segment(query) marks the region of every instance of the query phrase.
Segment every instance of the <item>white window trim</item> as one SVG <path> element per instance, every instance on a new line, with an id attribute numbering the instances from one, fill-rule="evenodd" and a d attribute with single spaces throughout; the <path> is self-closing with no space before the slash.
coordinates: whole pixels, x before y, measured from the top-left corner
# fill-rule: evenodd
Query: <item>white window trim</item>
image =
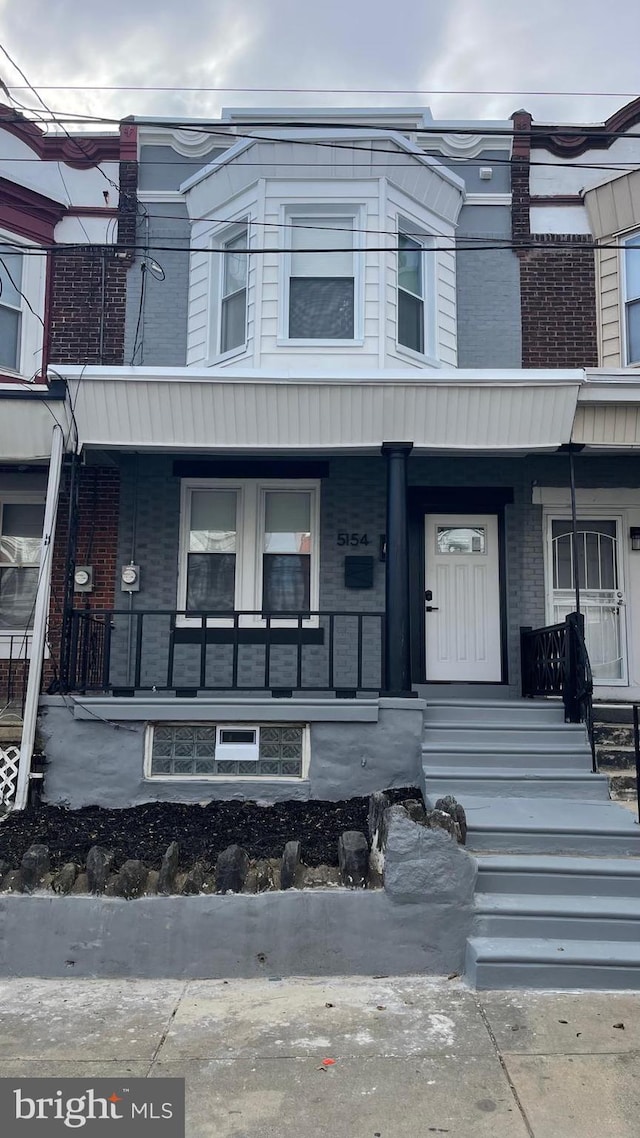
<path id="1" fill-rule="evenodd" d="M 0 366 L 0 374 L 30 380 L 41 372 L 44 335 L 43 325 L 45 305 L 47 255 L 44 251 L 42 256 L 32 253 L 23 255 L 21 291 L 28 300 L 33 312 L 23 298 L 21 305 L 21 326 L 18 365 L 17 369 Z M 18 252 L 21 246 L 28 246 L 34 244 L 27 239 L 8 230 L 0 229 L 0 242 L 13 244 Z"/>
<path id="2" fill-rule="evenodd" d="M 225 250 L 226 245 L 244 230 L 247 236 L 247 246 L 250 247 L 251 239 L 251 228 L 249 216 L 244 216 L 222 230 L 216 232 L 213 242 L 213 246 L 218 252 L 217 292 L 216 299 L 216 360 L 222 362 L 247 352 L 248 346 L 248 329 L 250 254 L 246 254 L 247 263 L 246 270 L 244 339 L 242 343 L 224 352 L 222 350 L 222 307 L 224 296 L 223 292 L 224 286 Z"/>
<path id="3" fill-rule="evenodd" d="M 267 622 L 259 614 L 262 608 L 262 562 L 264 527 L 264 496 L 267 491 L 310 491 L 311 498 L 310 611 L 318 610 L 320 573 L 320 480 L 253 479 L 182 479 L 181 491 L 177 608 L 180 613 L 186 611 L 187 575 L 187 561 L 190 526 L 190 504 L 192 491 L 221 489 L 237 492 L 235 611 L 255 611 L 255 617 L 244 617 L 241 627 L 267 627 Z M 177 618 L 177 625 L 184 627 L 201 627 L 200 618 L 183 615 Z M 272 628 L 297 626 L 297 620 L 273 617 L 269 623 Z M 233 627 L 233 618 L 213 618 L 206 623 L 211 627 Z M 319 618 L 313 616 L 302 621 L 302 627 L 316 627 Z"/>
<path id="4" fill-rule="evenodd" d="M 441 366 L 437 359 L 436 342 L 436 333 L 437 311 L 435 255 L 433 248 L 435 235 L 428 231 L 424 225 L 408 217 L 404 212 L 399 212 L 396 217 L 396 234 L 404 234 L 422 247 L 422 275 L 423 351 L 419 352 L 407 345 L 402 344 L 398 339 L 399 321 L 399 311 L 398 294 L 404 290 L 410 295 L 415 295 L 400 288 L 398 268 L 399 252 L 395 254 L 396 321 L 395 338 L 396 352 L 420 363 L 430 362 Z M 431 257 L 425 256 L 429 252 L 433 253 Z"/>
<path id="5" fill-rule="evenodd" d="M 285 236 L 286 253 L 281 256 L 279 279 L 279 312 L 277 345 L 286 347 L 341 348 L 361 348 L 364 344 L 364 281 L 365 275 L 364 230 L 365 205 L 361 203 L 337 202 L 326 203 L 309 202 L 282 205 L 280 212 L 280 230 Z M 353 217 L 354 331 L 354 337 L 349 339 L 289 338 L 289 284 L 291 277 L 292 255 L 292 223 L 296 217 L 333 217 Z"/>
<path id="6" fill-rule="evenodd" d="M 143 777 L 145 781 L 179 783 L 204 782 L 218 784 L 230 782 L 247 784 L 252 783 L 264 787 L 288 784 L 299 786 L 309 779 L 310 757 L 310 727 L 308 723 L 300 723 L 292 720 L 288 721 L 263 723 L 235 721 L 233 726 L 239 728 L 245 727 L 302 726 L 302 755 L 301 774 L 297 776 L 272 775 L 196 774 L 173 775 L 152 773 L 152 758 L 153 734 L 156 726 L 186 726 L 183 722 L 170 723 L 163 720 L 160 724 L 148 723 L 145 731 Z M 192 722 L 188 726 L 215 726 L 210 722 Z"/>
<path id="7" fill-rule="evenodd" d="M 626 248 L 631 241 L 640 239 L 640 229 L 625 235 L 620 253 L 621 262 L 620 267 L 620 291 L 619 300 L 621 341 L 622 351 L 621 356 L 624 366 L 634 368 L 640 368 L 640 359 L 632 361 L 629 359 L 628 336 L 627 307 L 629 302 L 627 298 L 626 263 Z M 640 258 L 640 243 L 636 247 Z"/>
<path id="8" fill-rule="evenodd" d="M 31 644 L 34 630 L 21 627 L 16 628 L 0 630 L 0 659 L 29 659 L 31 655 Z M 5 505 L 45 505 L 45 493 L 34 491 L 0 491 L 0 535 L 2 531 L 2 510 Z M 38 565 L 39 569 L 42 564 L 42 549 Z M 47 659 L 49 654 L 47 648 L 45 655 Z"/>

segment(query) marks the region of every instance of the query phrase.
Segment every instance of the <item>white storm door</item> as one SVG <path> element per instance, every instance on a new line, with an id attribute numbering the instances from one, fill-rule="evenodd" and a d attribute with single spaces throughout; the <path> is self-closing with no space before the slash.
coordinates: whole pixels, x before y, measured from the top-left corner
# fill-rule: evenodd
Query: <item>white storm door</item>
<path id="1" fill-rule="evenodd" d="M 497 515 L 426 515 L 425 520 L 425 581 L 426 681 L 453 681 L 500 682 L 502 678 L 498 530 Z"/>
<path id="2" fill-rule="evenodd" d="M 626 643 L 624 617 L 625 597 L 619 539 L 620 520 L 602 517 L 587 520 L 579 518 L 576 525 L 578 571 L 580 587 L 580 605 L 585 621 L 585 638 L 595 684 L 625 684 L 627 679 Z M 550 522 L 551 592 L 551 622 L 558 623 L 576 608 L 572 524 L 570 519 L 551 518 Z"/>

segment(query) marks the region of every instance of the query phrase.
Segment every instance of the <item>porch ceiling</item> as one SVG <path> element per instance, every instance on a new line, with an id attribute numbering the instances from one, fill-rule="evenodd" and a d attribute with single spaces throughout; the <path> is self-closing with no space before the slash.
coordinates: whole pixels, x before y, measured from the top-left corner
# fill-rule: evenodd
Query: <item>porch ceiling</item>
<path id="1" fill-rule="evenodd" d="M 235 452 L 243 450 L 321 452 L 377 450 L 384 441 L 410 440 L 416 449 L 511 453 L 553 449 L 570 441 L 582 371 L 440 371 L 418 375 L 414 372 L 381 372 L 374 378 L 352 374 L 301 377 L 259 372 L 243 374 L 189 369 L 96 369 L 59 368 L 70 380 L 81 445 L 94 447 Z"/>

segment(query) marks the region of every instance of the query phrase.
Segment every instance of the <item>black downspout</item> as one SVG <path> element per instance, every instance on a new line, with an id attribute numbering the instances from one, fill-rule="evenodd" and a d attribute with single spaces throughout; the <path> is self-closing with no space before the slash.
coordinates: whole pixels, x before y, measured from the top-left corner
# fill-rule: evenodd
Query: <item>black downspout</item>
<path id="1" fill-rule="evenodd" d="M 384 657 L 384 695 L 410 697 L 416 694 L 411 689 L 410 624 L 409 566 L 407 506 L 407 458 L 413 447 L 412 442 L 383 443 L 382 453 L 387 459 L 386 577 L 385 584 L 386 629 Z"/>

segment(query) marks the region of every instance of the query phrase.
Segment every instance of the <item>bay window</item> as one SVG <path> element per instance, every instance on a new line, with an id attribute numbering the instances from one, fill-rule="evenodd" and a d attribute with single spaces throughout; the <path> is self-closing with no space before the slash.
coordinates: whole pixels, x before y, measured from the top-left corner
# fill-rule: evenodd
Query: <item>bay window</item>
<path id="1" fill-rule="evenodd" d="M 247 480 L 233 484 L 225 480 L 184 481 L 182 489 L 182 515 L 178 607 L 189 615 L 204 612 L 224 622 L 226 612 L 240 611 L 253 613 L 257 622 L 267 615 L 308 613 L 318 605 L 318 510 L 319 488 L 318 483 Z"/>
<path id="2" fill-rule="evenodd" d="M 353 340 L 355 335 L 355 283 L 354 216 L 291 214 L 291 248 L 288 284 L 288 338 L 294 340 Z"/>
<path id="3" fill-rule="evenodd" d="M 626 364 L 640 364 L 640 234 L 636 234 L 625 242 L 624 253 L 624 316 L 626 347 Z"/>

